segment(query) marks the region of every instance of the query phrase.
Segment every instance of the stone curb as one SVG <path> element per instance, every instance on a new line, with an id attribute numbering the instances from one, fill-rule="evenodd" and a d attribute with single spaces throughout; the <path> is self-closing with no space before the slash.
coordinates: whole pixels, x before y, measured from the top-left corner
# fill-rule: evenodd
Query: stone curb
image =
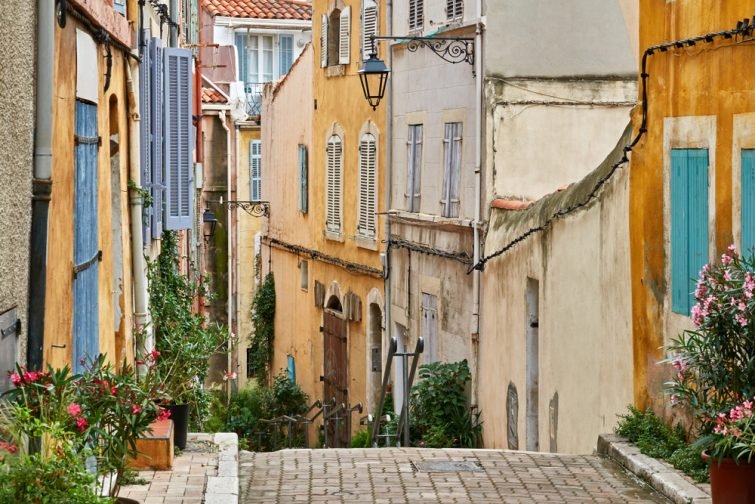
<path id="1" fill-rule="evenodd" d="M 234 433 L 218 433 L 214 434 L 189 434 L 190 439 L 211 441 L 219 447 L 218 466 L 218 476 L 208 477 L 204 498 L 204 504 L 238 504 L 239 499 L 238 454 L 238 436 Z"/>
<path id="2" fill-rule="evenodd" d="M 597 452 L 617 462 L 671 501 L 675 504 L 713 504 L 708 485 L 699 485 L 694 483 L 670 465 L 666 463 L 640 453 L 639 449 L 625 438 L 614 434 L 601 434 L 598 439 Z"/>

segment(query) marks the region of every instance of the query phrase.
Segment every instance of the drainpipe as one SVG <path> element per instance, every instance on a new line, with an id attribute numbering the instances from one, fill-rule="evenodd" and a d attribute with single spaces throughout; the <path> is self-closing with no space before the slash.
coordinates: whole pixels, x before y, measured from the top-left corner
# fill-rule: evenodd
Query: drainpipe
<path id="1" fill-rule="evenodd" d="M 230 201 L 232 201 L 231 196 L 231 185 L 232 181 L 231 164 L 231 131 L 227 123 L 226 111 L 224 110 L 219 112 L 219 117 L 223 128 L 225 129 L 227 137 L 227 177 L 226 200 L 227 244 L 228 257 L 227 258 L 227 326 L 229 341 L 229 351 L 227 354 L 227 363 L 226 370 L 231 371 L 231 340 L 232 326 L 233 274 L 234 269 L 233 264 L 232 234 L 232 215 Z M 227 393 L 229 400 L 231 388 L 228 385 Z"/>
<path id="2" fill-rule="evenodd" d="M 44 334 L 48 225 L 48 215 L 52 184 L 52 131 L 53 109 L 53 72 L 55 21 L 55 0 L 38 0 L 38 5 L 36 89 L 36 110 L 35 143 L 32 191 L 32 217 L 30 239 L 29 287 L 27 363 L 28 369 L 41 369 L 43 364 L 44 350 Z"/>
<path id="3" fill-rule="evenodd" d="M 473 264 L 477 264 L 480 257 L 481 238 L 480 234 L 482 197 L 481 184 L 481 158 L 482 126 L 482 110 L 481 112 L 483 94 L 482 55 L 482 23 L 480 20 L 476 25 L 474 50 L 475 50 L 475 164 L 475 206 L 473 252 Z M 472 398 L 473 404 L 478 404 L 479 341 L 480 335 L 480 290 L 481 270 L 473 269 L 473 303 L 472 326 L 472 345 L 474 365 L 473 374 Z M 477 17 L 482 20 L 482 0 L 476 0 Z"/>
<path id="4" fill-rule="evenodd" d="M 126 70 L 129 112 L 128 116 L 129 134 L 129 178 L 134 182 L 135 187 L 129 191 L 131 234 L 131 247 L 133 267 L 134 303 L 134 318 L 135 326 L 144 331 L 142 340 L 134 342 L 137 346 L 135 356 L 145 354 L 154 349 L 154 338 L 149 324 L 148 299 L 148 291 L 142 229 L 143 203 L 140 193 L 141 187 L 140 148 L 140 121 L 138 87 L 139 70 L 137 61 L 133 58 L 129 58 Z M 133 53 L 137 54 L 138 50 Z"/>
<path id="5" fill-rule="evenodd" d="M 383 348 L 387 349 L 391 340 L 392 328 L 391 306 L 390 253 L 390 218 L 392 183 L 391 185 L 392 141 L 392 104 L 393 88 L 392 83 L 393 79 L 389 79 L 387 84 L 388 88 L 388 98 L 386 102 L 386 129 L 385 182 L 385 240 L 389 242 L 385 252 L 384 263 L 384 270 L 385 274 L 384 283 L 384 303 L 385 335 Z M 392 35 L 392 15 L 393 9 L 392 0 L 386 0 L 386 35 Z M 386 60 L 389 69 L 392 63 L 392 49 L 387 41 Z M 382 412 L 374 412 L 376 416 Z M 386 356 L 388 351 L 384 350 Z"/>

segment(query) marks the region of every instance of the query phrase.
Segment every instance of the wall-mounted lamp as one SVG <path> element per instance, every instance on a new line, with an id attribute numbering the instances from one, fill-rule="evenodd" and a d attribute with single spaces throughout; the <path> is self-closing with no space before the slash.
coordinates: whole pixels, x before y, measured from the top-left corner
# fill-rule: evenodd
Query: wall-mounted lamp
<path id="1" fill-rule="evenodd" d="M 203 234 L 206 241 L 213 237 L 215 232 L 218 221 L 213 212 L 209 208 L 205 208 L 203 215 Z"/>

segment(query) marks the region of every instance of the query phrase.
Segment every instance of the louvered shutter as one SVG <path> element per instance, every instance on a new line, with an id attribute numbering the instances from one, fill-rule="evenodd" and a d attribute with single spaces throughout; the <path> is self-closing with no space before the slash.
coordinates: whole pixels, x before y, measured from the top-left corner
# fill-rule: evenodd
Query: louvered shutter
<path id="1" fill-rule="evenodd" d="M 361 236 L 371 238 L 375 238 L 376 186 L 376 144 L 375 137 L 371 134 L 365 134 L 360 141 L 359 151 L 360 155 L 359 186 L 359 207 L 357 233 Z"/>
<path id="2" fill-rule="evenodd" d="M 328 21 L 328 16 L 325 14 L 321 14 L 321 33 L 320 37 L 321 53 L 321 67 L 328 67 L 328 28 L 329 30 Z"/>
<path id="3" fill-rule="evenodd" d="M 418 212 L 420 208 L 421 182 L 422 138 L 423 125 L 409 125 L 407 144 L 407 189 L 406 196 L 408 199 L 407 209 L 412 212 Z"/>
<path id="4" fill-rule="evenodd" d="M 163 147 L 163 95 L 162 91 L 163 77 L 162 41 L 157 38 L 152 38 L 149 50 L 152 67 L 150 89 L 151 108 L 153 112 L 150 118 L 152 138 L 150 157 L 151 173 L 152 177 L 151 192 L 153 202 L 151 216 L 151 234 L 153 239 L 160 239 L 163 228 L 163 198 L 165 186 L 164 184 Z"/>
<path id="5" fill-rule="evenodd" d="M 694 301 L 695 285 L 699 272 L 708 259 L 708 149 L 672 149 L 671 154 L 670 194 L 671 198 L 671 266 L 672 310 L 677 313 L 689 315 Z"/>
<path id="6" fill-rule="evenodd" d="M 340 232 L 341 228 L 341 177 L 342 155 L 342 146 L 340 138 L 335 135 L 329 139 L 326 153 L 327 157 L 326 223 L 327 230 L 335 232 Z"/>
<path id="7" fill-rule="evenodd" d="M 409 30 L 420 30 L 423 25 L 423 0 L 409 0 Z"/>
<path id="8" fill-rule="evenodd" d="M 305 145 L 299 145 L 299 175 L 300 187 L 299 206 L 299 210 L 304 213 L 308 213 L 308 170 L 307 149 Z"/>
<path id="9" fill-rule="evenodd" d="M 350 29 L 351 25 L 350 18 L 350 13 L 351 7 L 347 6 L 341 11 L 340 15 L 339 38 L 339 64 L 349 64 L 350 60 Z"/>
<path id="10" fill-rule="evenodd" d="M 742 239 L 741 246 L 742 253 L 752 252 L 753 247 L 755 247 L 755 150 L 748 149 L 742 151 L 741 162 L 741 232 Z"/>
<path id="11" fill-rule="evenodd" d="M 151 80 L 152 66 L 148 45 L 143 52 L 139 72 L 140 112 L 140 140 L 141 188 L 146 191 L 150 191 L 151 185 L 151 145 L 152 141 L 151 128 Z M 147 207 L 143 209 L 142 224 L 144 246 L 148 245 L 151 237 L 150 225 L 153 208 Z M 143 32 L 145 40 L 149 40 L 149 30 Z"/>
<path id="12" fill-rule="evenodd" d="M 261 140 L 251 140 L 249 146 L 250 170 L 250 196 L 252 201 L 259 201 L 262 199 L 261 194 Z"/>
<path id="13" fill-rule="evenodd" d="M 362 5 L 362 59 L 367 61 L 372 51 L 372 47 L 371 36 L 378 34 L 378 18 L 377 5 L 374 0 L 363 0 Z"/>
<path id="14" fill-rule="evenodd" d="M 192 136 L 191 99 L 191 52 L 185 49 L 165 48 L 163 52 L 164 56 L 164 150 L 166 185 L 166 209 L 165 228 L 172 230 L 192 228 L 193 205 L 192 174 L 192 149 L 191 140 Z"/>
<path id="15" fill-rule="evenodd" d="M 446 123 L 444 135 L 444 179 L 441 203 L 442 203 L 442 216 L 447 217 L 458 217 L 459 213 L 459 202 L 461 157 L 462 123 Z"/>
<path id="16" fill-rule="evenodd" d="M 461 19 L 463 15 L 463 7 L 464 3 L 463 0 L 447 0 L 446 5 L 446 9 L 447 19 Z"/>

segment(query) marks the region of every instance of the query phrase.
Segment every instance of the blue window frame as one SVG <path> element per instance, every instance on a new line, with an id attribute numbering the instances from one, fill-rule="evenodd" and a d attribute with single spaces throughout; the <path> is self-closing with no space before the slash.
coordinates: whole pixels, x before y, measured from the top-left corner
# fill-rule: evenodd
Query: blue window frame
<path id="1" fill-rule="evenodd" d="M 671 175 L 670 179 L 671 213 L 671 267 L 672 311 L 688 316 L 694 303 L 694 292 L 699 272 L 708 261 L 708 168 L 708 149 L 672 149 L 671 154 Z"/>
<path id="2" fill-rule="evenodd" d="M 755 149 L 742 150 L 741 157 L 741 223 L 742 239 L 741 248 L 743 253 L 752 251 L 755 246 Z"/>
<path id="3" fill-rule="evenodd" d="M 279 35 L 279 74 L 282 76 L 287 74 L 293 62 L 293 35 Z"/>

